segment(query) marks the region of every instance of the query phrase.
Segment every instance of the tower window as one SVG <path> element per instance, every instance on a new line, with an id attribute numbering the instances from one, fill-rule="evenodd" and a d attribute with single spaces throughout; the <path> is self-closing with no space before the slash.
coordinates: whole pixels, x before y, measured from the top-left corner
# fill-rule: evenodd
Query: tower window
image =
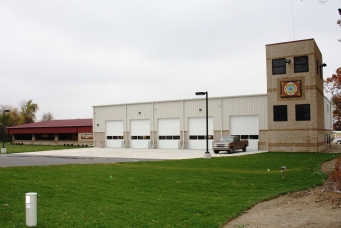
<path id="1" fill-rule="evenodd" d="M 280 58 L 282 59 L 273 59 L 272 62 L 272 73 L 273 75 L 282 74 L 286 74 L 286 67 L 285 58 Z"/>
<path id="2" fill-rule="evenodd" d="M 273 106 L 274 121 L 286 121 L 288 120 L 287 113 L 287 105 L 276 105 L 278 106 Z"/>
<path id="3" fill-rule="evenodd" d="M 294 57 L 294 72 L 296 73 L 303 72 L 307 72 L 309 71 L 308 56 L 302 56 L 298 57 Z"/>
<path id="4" fill-rule="evenodd" d="M 296 105 L 296 121 L 309 121 L 310 119 L 310 104 L 299 104 L 301 105 Z"/>

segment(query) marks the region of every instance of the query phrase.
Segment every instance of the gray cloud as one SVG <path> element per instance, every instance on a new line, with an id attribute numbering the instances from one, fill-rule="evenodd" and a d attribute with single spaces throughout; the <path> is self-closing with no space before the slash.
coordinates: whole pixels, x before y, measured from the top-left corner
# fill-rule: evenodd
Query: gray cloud
<path id="1" fill-rule="evenodd" d="M 197 90 L 209 91 L 210 96 L 219 96 L 266 93 L 265 44 L 284 42 L 301 39 L 315 38 L 329 67 L 325 69 L 325 77 L 330 76 L 340 64 L 340 43 L 336 41 L 341 37 L 340 28 L 335 24 L 339 16 L 337 10 L 340 6 L 341 1 L 329 1 L 325 4 L 321 4 L 317 1 L 276 0 L 246 1 L 201 0 L 183 1 L 158 1 L 154 0 L 138 1 L 41 1 L 13 1 L 0 1 L 0 75 L 6 79 L 6 85 L 0 100 L 2 104 L 16 105 L 21 99 L 31 99 L 40 104 L 41 112 L 51 111 L 58 118 L 80 118 L 92 116 L 92 105 L 191 98 Z"/>

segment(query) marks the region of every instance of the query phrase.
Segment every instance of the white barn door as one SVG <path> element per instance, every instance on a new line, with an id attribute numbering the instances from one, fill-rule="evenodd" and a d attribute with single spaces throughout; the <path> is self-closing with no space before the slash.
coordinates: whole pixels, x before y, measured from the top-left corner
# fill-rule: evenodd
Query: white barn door
<path id="1" fill-rule="evenodd" d="M 180 145 L 180 119 L 158 119 L 158 148 L 161 149 L 179 149 Z"/>
<path id="2" fill-rule="evenodd" d="M 144 149 L 150 148 L 150 120 L 131 120 L 131 140 L 130 138 L 131 146 L 129 147 L 134 148 L 146 148 Z"/>
<path id="3" fill-rule="evenodd" d="M 230 119 L 230 125 L 231 135 L 236 135 L 240 136 L 241 139 L 248 139 L 249 141 L 249 145 L 248 149 L 258 150 L 259 134 L 259 117 L 257 116 L 251 115 L 253 116 L 231 116 Z"/>
<path id="4" fill-rule="evenodd" d="M 206 117 L 202 117 L 198 118 L 189 118 L 188 125 L 189 123 L 188 131 L 189 135 L 188 146 L 189 149 L 206 149 Z M 209 149 L 212 149 L 213 135 L 213 118 L 209 116 L 208 121 L 208 133 L 209 137 L 208 146 Z"/>
<path id="5" fill-rule="evenodd" d="M 113 148 L 122 148 L 123 146 L 123 137 L 124 133 L 123 126 L 123 121 L 106 121 L 106 147 Z"/>

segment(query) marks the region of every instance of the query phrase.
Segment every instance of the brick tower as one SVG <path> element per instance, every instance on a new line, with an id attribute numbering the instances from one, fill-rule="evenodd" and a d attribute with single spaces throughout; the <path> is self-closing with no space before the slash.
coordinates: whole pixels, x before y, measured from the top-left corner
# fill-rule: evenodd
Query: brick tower
<path id="1" fill-rule="evenodd" d="M 303 152 L 308 151 L 323 151 L 325 148 L 325 123 L 324 119 L 325 101 L 323 90 L 323 79 L 322 70 L 325 65 L 322 60 L 322 55 L 316 44 L 314 39 L 309 39 L 290 42 L 272 44 L 266 45 L 267 84 L 268 114 L 268 128 L 267 143 L 268 151 L 291 151 L 295 152 L 299 151 Z"/>

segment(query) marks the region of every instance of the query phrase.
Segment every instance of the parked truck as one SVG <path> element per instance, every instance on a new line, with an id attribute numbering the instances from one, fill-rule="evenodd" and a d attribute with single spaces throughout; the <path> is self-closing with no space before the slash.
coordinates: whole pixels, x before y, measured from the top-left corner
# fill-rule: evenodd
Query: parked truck
<path id="1" fill-rule="evenodd" d="M 248 140 L 240 140 L 239 136 L 222 136 L 218 141 L 214 142 L 213 146 L 213 150 L 215 154 L 217 154 L 221 151 L 226 151 L 229 153 L 233 153 L 234 151 L 242 149 L 245 152 L 249 144 Z"/>

